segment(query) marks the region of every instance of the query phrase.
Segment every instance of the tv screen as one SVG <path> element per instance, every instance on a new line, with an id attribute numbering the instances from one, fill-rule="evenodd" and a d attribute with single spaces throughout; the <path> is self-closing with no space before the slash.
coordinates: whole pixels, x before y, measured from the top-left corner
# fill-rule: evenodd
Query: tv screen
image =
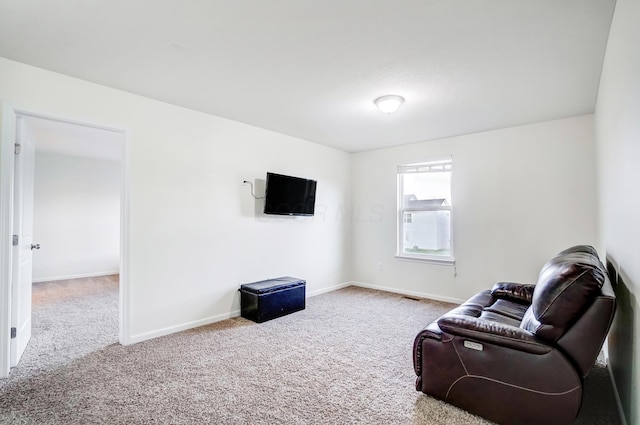
<path id="1" fill-rule="evenodd" d="M 289 176 L 267 172 L 264 214 L 314 216 L 316 185 L 316 181 L 302 178 Z"/>

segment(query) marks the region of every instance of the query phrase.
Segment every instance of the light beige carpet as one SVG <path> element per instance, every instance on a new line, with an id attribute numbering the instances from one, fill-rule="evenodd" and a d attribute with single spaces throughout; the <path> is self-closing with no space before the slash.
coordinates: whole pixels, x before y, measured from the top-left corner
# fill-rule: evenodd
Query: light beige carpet
<path id="1" fill-rule="evenodd" d="M 91 287 L 71 281 L 34 286 L 34 336 L 23 360 L 8 379 L 0 380 L 0 423 L 31 424 L 423 424 L 485 424 L 489 422 L 415 391 L 411 356 L 413 339 L 422 327 L 450 308 L 450 304 L 428 301 L 415 301 L 398 295 L 352 287 L 309 299 L 306 310 L 262 324 L 238 318 L 126 347 L 117 344 L 117 280 L 113 278 L 93 279 Z M 618 424 L 606 368 L 599 366 L 591 390 L 594 400 L 587 402 L 577 424 Z"/>

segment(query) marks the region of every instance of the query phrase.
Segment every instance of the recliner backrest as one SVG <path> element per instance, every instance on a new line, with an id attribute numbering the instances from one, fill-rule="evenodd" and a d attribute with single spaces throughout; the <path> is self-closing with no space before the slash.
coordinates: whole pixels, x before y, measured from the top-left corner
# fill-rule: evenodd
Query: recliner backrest
<path id="1" fill-rule="evenodd" d="M 571 248 L 562 252 L 544 265 L 541 271 L 533 293 L 532 303 L 524 316 L 520 327 L 533 333 L 542 339 L 555 343 L 589 306 L 600 292 L 606 278 L 606 273 L 599 259 L 583 246 Z"/>
<path id="2" fill-rule="evenodd" d="M 598 254 L 594 247 L 593 247 L 589 245 L 577 245 L 566 249 L 556 254 L 556 257 L 559 256 L 572 253 L 587 253 L 592 255 L 597 258 L 598 258 Z"/>
<path id="3" fill-rule="evenodd" d="M 558 347 L 570 358 L 583 378 L 585 378 L 595 363 L 611 325 L 616 310 L 616 298 L 611 284 L 608 278 L 605 278 L 605 283 L 593 302 L 574 324 L 567 330 L 557 342 Z"/>

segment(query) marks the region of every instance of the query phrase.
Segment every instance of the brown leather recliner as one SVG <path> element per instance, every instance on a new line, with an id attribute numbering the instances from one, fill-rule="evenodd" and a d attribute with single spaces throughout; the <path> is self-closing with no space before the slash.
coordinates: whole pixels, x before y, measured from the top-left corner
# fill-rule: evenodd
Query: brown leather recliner
<path id="1" fill-rule="evenodd" d="M 580 409 L 584 379 L 594 364 L 610 327 L 615 310 L 615 296 L 604 267 L 592 246 L 579 245 L 561 252 L 543 266 L 536 285 L 502 282 L 495 284 L 491 290 L 482 291 L 429 325 L 417 335 L 414 344 L 414 368 L 417 375 L 416 389 L 503 425 L 512 424 L 559 425 L 572 423 Z"/>

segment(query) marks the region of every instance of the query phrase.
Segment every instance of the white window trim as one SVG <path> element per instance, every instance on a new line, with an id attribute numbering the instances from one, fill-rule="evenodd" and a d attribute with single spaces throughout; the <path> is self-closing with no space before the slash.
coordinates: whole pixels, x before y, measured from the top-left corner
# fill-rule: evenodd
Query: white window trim
<path id="1" fill-rule="evenodd" d="M 403 201 L 404 191 L 402 174 L 423 172 L 429 170 L 440 167 L 444 164 L 449 164 L 448 170 L 452 170 L 452 157 L 448 156 L 433 159 L 422 163 L 403 165 L 397 166 L 397 225 L 396 258 L 403 260 L 455 266 L 455 252 L 453 234 L 453 209 L 452 205 L 441 207 L 409 208 L 403 208 Z M 403 241 L 404 213 L 414 211 L 443 211 L 446 210 L 450 211 L 451 222 L 450 229 L 450 251 L 452 254 L 448 256 L 440 256 L 424 254 L 410 254 L 402 252 Z M 450 189 L 452 193 L 452 187 Z"/>
<path id="2" fill-rule="evenodd" d="M 396 254 L 395 257 L 399 260 L 411 262 L 415 262 L 435 264 L 442 265 L 455 265 L 456 261 L 453 257 L 448 257 L 444 258 L 440 257 L 423 255 L 414 255 L 403 253 L 405 254 Z"/>

